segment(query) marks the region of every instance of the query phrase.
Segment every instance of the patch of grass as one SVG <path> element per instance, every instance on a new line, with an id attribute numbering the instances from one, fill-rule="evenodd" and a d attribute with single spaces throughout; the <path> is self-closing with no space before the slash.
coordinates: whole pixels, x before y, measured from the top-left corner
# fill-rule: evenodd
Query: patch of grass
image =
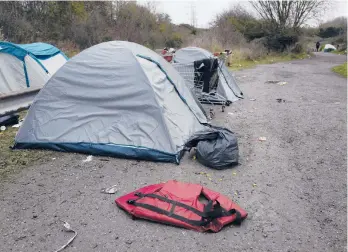
<path id="1" fill-rule="evenodd" d="M 232 57 L 232 63 L 230 67 L 233 70 L 237 70 L 254 67 L 257 65 L 264 64 L 271 64 L 275 63 L 280 62 L 295 60 L 308 58 L 310 56 L 306 53 L 303 53 L 299 54 L 282 54 L 270 55 L 253 60 L 249 59 L 235 59 L 235 61 Z"/>
<path id="2" fill-rule="evenodd" d="M 0 180 L 6 177 L 10 174 L 17 172 L 26 167 L 34 164 L 38 162 L 45 162 L 51 159 L 54 152 L 49 151 L 37 150 L 13 150 L 9 147 L 13 146 L 15 136 L 19 128 L 13 128 L 12 126 L 8 126 L 5 131 L 0 131 Z M 19 114 L 21 119 L 26 115 L 26 111 L 24 111 Z"/>
<path id="3" fill-rule="evenodd" d="M 336 54 L 341 55 L 347 55 L 347 51 L 340 51 L 334 50 L 336 51 L 332 51 L 330 52 Z"/>
<path id="4" fill-rule="evenodd" d="M 343 64 L 332 68 L 332 71 L 343 76 L 343 77 L 347 78 L 347 62 Z"/>

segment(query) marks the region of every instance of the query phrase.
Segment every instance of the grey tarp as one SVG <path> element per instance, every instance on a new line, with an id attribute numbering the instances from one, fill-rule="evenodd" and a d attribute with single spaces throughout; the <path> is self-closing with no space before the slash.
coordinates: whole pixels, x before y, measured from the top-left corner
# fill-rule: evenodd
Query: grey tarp
<path id="1" fill-rule="evenodd" d="M 223 96 L 228 100 L 232 102 L 239 100 L 239 98 L 243 98 L 243 94 L 237 84 L 232 74 L 224 64 L 220 64 L 219 71 L 218 70 L 219 76 L 219 84 L 217 89 L 217 93 Z M 177 50 L 174 56 L 174 62 L 187 65 L 191 64 L 195 61 L 200 60 L 207 58 L 214 58 L 213 54 L 206 50 L 201 48 L 195 47 L 187 47 Z M 178 71 L 181 67 L 177 67 Z"/>
<path id="2" fill-rule="evenodd" d="M 53 76 L 36 97 L 22 126 L 15 137 L 15 148 L 49 148 L 64 151 L 72 151 L 160 161 L 179 162 L 186 141 L 196 132 L 204 129 L 203 124 L 207 122 L 205 117 L 190 91 L 186 86 L 183 79 L 171 65 L 153 51 L 138 44 L 121 41 L 100 43 L 80 53 L 69 61 Z"/>

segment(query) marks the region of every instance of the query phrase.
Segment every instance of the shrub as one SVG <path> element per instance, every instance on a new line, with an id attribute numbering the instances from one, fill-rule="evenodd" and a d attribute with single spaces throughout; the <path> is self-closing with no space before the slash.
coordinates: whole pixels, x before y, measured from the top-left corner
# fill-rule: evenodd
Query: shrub
<path id="1" fill-rule="evenodd" d="M 299 54 L 304 52 L 304 46 L 300 43 L 299 42 L 297 43 L 293 46 L 290 48 L 291 53 Z"/>
<path id="2" fill-rule="evenodd" d="M 177 33 L 174 33 L 170 39 L 165 42 L 165 46 L 168 47 L 176 48 L 180 48 L 183 42 L 182 39 L 181 35 Z"/>

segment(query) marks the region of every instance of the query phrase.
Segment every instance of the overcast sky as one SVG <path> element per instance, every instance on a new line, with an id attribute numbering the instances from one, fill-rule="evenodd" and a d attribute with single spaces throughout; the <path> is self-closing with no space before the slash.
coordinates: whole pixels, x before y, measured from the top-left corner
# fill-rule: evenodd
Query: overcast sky
<path id="1" fill-rule="evenodd" d="M 171 17 L 173 22 L 177 24 L 184 23 L 191 24 L 192 17 L 191 12 L 192 14 L 192 4 L 196 13 L 197 26 L 203 28 L 207 28 L 209 24 L 218 13 L 236 4 L 240 3 L 247 8 L 251 10 L 250 4 L 246 1 L 236 0 L 194 0 L 190 1 L 186 0 L 159 0 L 150 2 L 155 2 L 157 12 L 163 12 L 168 13 Z M 338 1 L 328 0 L 330 3 L 330 8 L 326 11 L 325 11 L 321 21 L 326 21 L 333 18 L 341 16 L 347 16 L 347 1 L 337 0 Z M 138 0 L 139 3 L 144 3 L 149 2 L 149 0 Z M 312 25 L 315 23 L 311 23 Z"/>

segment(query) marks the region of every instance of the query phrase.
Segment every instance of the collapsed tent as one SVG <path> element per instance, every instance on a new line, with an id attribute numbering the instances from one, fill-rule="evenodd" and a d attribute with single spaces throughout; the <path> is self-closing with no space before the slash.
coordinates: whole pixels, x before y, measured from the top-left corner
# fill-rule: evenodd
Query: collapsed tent
<path id="1" fill-rule="evenodd" d="M 134 43 L 123 41 L 113 41 L 99 44 L 85 50 L 68 61 L 47 83 L 36 97 L 28 112 L 27 116 L 16 136 L 14 148 L 44 148 L 62 151 L 82 152 L 92 154 L 178 163 L 184 151 L 185 144 L 196 132 L 206 129 L 207 120 L 181 76 L 174 68 L 159 55 L 145 47 Z"/>
<path id="2" fill-rule="evenodd" d="M 32 87 L 41 88 L 60 67 L 65 64 L 68 58 L 57 48 L 49 44 L 44 43 L 22 44 L 16 44 L 8 42 L 0 42 L 0 94 L 8 94 L 12 92 L 20 91 L 25 88 Z"/>
<path id="3" fill-rule="evenodd" d="M 196 47 L 188 47 L 180 49 L 175 53 L 174 58 L 174 67 L 180 72 L 178 73 L 185 74 L 181 72 L 187 71 L 187 67 L 188 68 L 192 69 L 192 74 L 195 70 L 195 63 L 201 61 L 205 59 L 213 59 L 215 58 L 213 54 L 204 49 Z M 219 64 L 218 69 L 218 76 L 219 76 L 218 80 L 217 93 L 222 96 L 226 98 L 229 102 L 234 102 L 238 100 L 243 97 L 243 94 L 239 88 L 232 74 L 224 64 Z M 182 65 L 186 65 L 186 69 L 184 70 L 183 69 Z"/>

